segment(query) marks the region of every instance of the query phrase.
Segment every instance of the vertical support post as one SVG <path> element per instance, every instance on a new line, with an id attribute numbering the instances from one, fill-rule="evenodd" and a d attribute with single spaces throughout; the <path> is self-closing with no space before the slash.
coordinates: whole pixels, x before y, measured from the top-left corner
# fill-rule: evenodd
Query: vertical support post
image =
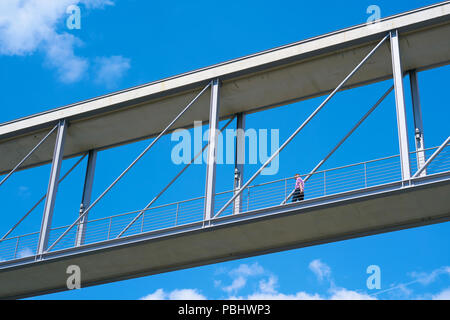
<path id="1" fill-rule="evenodd" d="M 51 170 L 44 209 L 37 251 L 37 255 L 43 254 L 47 250 L 49 236 L 57 191 L 58 189 L 58 184 L 61 166 L 63 158 L 63 153 L 67 127 L 67 120 L 61 120 L 58 125 L 58 128 L 53 157 Z"/>
<path id="2" fill-rule="evenodd" d="M 88 161 L 86 171 L 83 193 L 82 199 L 80 207 L 80 215 L 83 215 L 85 209 L 90 206 L 95 172 L 97 154 L 97 150 L 90 150 L 88 156 Z M 85 240 L 85 236 L 88 218 L 88 213 L 79 220 L 77 231 L 76 241 L 75 245 L 78 246 L 83 245 Z"/>
<path id="3" fill-rule="evenodd" d="M 247 211 L 249 211 L 250 194 L 250 186 L 248 186 L 247 189 Z"/>
<path id="4" fill-rule="evenodd" d="M 421 107 L 419 90 L 416 69 L 409 72 L 410 77 L 410 81 L 412 101 L 414 121 L 416 150 L 417 169 L 422 168 L 426 161 L 424 149 L 425 149 L 424 141 L 423 124 Z M 426 168 L 421 174 L 421 176 L 426 176 Z"/>
<path id="5" fill-rule="evenodd" d="M 367 164 L 368 163 L 364 162 L 364 174 L 365 188 L 367 188 Z"/>
<path id="6" fill-rule="evenodd" d="M 112 217 L 109 218 L 108 234 L 107 240 L 111 239 L 110 238 L 111 230 L 112 221 Z"/>
<path id="7" fill-rule="evenodd" d="M 410 180 L 410 165 L 408 141 L 405 104 L 403 82 L 403 76 L 401 64 L 398 31 L 395 30 L 390 32 L 391 47 L 392 65 L 394 82 L 396 103 L 397 120 L 399 143 L 401 167 L 402 180 Z"/>
<path id="8" fill-rule="evenodd" d="M 245 116 L 242 112 L 236 115 L 237 122 L 236 127 L 236 134 L 235 157 L 235 167 L 234 188 L 236 194 L 243 185 L 244 166 L 245 160 Z M 241 212 L 242 204 L 242 199 L 241 195 L 238 195 L 234 202 L 233 214 L 238 214 Z"/>
<path id="9" fill-rule="evenodd" d="M 207 170 L 206 175 L 205 196 L 204 217 L 204 221 L 209 223 L 210 220 L 214 215 L 215 181 L 216 175 L 216 164 L 217 148 L 219 113 L 219 85 L 220 87 L 219 79 L 212 80 L 211 91 L 210 109 L 209 126 L 209 144 L 207 154 Z"/>
<path id="10" fill-rule="evenodd" d="M 285 179 L 284 182 L 285 182 L 285 186 L 284 199 L 287 199 L 287 179 Z"/>
<path id="11" fill-rule="evenodd" d="M 15 245 L 15 250 L 13 258 L 14 260 L 17 256 L 17 254 L 19 243 L 20 237 L 17 237 L 16 246 Z"/>

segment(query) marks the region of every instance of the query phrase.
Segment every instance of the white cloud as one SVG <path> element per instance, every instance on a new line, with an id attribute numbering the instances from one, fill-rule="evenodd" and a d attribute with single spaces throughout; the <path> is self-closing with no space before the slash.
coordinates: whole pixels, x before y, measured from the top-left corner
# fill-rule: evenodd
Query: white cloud
<path id="1" fill-rule="evenodd" d="M 409 285 L 407 284 L 401 284 L 397 286 L 396 287 L 396 288 L 398 292 L 397 296 L 407 297 L 411 296 L 413 294 L 413 290 L 407 287 Z"/>
<path id="2" fill-rule="evenodd" d="M 445 274 L 450 275 L 450 266 L 444 266 L 429 272 L 410 272 L 409 276 L 415 279 L 408 282 L 397 284 L 391 284 L 388 289 L 380 290 L 370 295 L 377 296 L 383 294 L 388 293 L 391 298 L 398 299 L 402 299 L 411 298 L 423 300 L 424 299 L 428 299 L 434 295 L 427 293 L 418 295 L 414 295 L 414 290 L 408 287 L 414 284 L 422 284 L 424 287 L 436 281 L 438 277 Z"/>
<path id="3" fill-rule="evenodd" d="M 204 300 L 207 298 L 201 294 L 195 289 L 182 289 L 180 290 L 175 290 L 169 293 L 169 299 L 172 300 Z"/>
<path id="4" fill-rule="evenodd" d="M 87 59 L 78 57 L 74 53 L 74 47 L 82 42 L 72 35 L 66 33 L 62 34 L 58 34 L 54 33 L 52 40 L 45 43 L 45 47 L 46 65 L 56 69 L 59 79 L 65 83 L 72 83 L 81 80 L 87 71 L 89 63 Z"/>
<path id="5" fill-rule="evenodd" d="M 336 289 L 329 290 L 333 293 L 332 294 L 329 298 L 331 300 L 378 300 L 373 296 L 369 295 L 365 293 L 361 293 L 356 291 L 350 290 L 343 288 L 336 288 Z"/>
<path id="6" fill-rule="evenodd" d="M 229 273 L 231 275 L 252 276 L 255 276 L 264 273 L 264 268 L 260 266 L 257 262 L 256 262 L 251 265 L 246 264 L 242 264 L 238 266 L 240 267 L 231 270 Z"/>
<path id="7" fill-rule="evenodd" d="M 46 0 L 13 0 L 9 1 L 0 1 L 0 53 L 7 55 L 23 55 L 32 53 L 37 50 L 38 46 L 47 41 L 54 36 L 57 22 L 61 20 L 64 15 L 66 7 L 74 2 L 70 0 L 62 0 L 58 1 Z"/>
<path id="8" fill-rule="evenodd" d="M 259 287 L 261 291 L 262 292 L 270 294 L 272 294 L 276 293 L 275 285 L 276 287 L 278 280 L 274 275 L 271 275 L 266 282 L 264 279 L 259 282 Z"/>
<path id="9" fill-rule="evenodd" d="M 235 293 L 246 285 L 248 277 L 258 276 L 264 273 L 264 268 L 257 263 L 253 263 L 252 265 L 245 264 L 241 264 L 236 268 L 228 272 L 228 275 L 233 279 L 231 284 L 227 286 L 222 286 L 222 290 L 229 293 Z"/>
<path id="10" fill-rule="evenodd" d="M 246 299 L 251 300 L 318 300 L 323 299 L 319 294 L 315 293 L 316 294 L 311 294 L 301 291 L 294 294 L 286 294 L 278 292 L 275 288 L 278 286 L 278 280 L 276 276 L 272 275 L 266 280 L 264 279 L 259 282 L 259 290 L 249 295 Z"/>
<path id="11" fill-rule="evenodd" d="M 310 293 L 303 291 L 301 291 L 291 294 L 282 293 L 277 291 L 278 281 L 277 276 L 271 275 L 266 279 L 264 279 L 259 282 L 259 289 L 255 292 L 247 296 L 245 299 L 251 300 L 321 300 L 325 299 L 338 300 L 374 300 L 377 299 L 367 294 L 354 291 L 343 288 L 332 288 L 329 290 L 331 294 L 328 298 L 317 293 Z M 313 272 L 317 272 L 317 270 L 326 271 L 325 273 L 329 276 L 332 270 L 326 265 L 322 263 L 317 263 L 318 260 L 314 260 L 317 261 L 311 265 L 321 268 L 312 268 Z M 243 297 L 238 297 L 236 298 L 244 299 Z"/>
<path id="12" fill-rule="evenodd" d="M 230 295 L 231 298 L 239 299 L 233 295 L 245 286 L 248 278 L 264 274 L 264 268 L 257 263 L 250 264 L 252 265 L 242 264 L 236 268 L 226 272 L 226 269 L 222 268 L 218 271 L 216 270 L 215 274 L 227 274 L 233 281 L 226 287 L 221 280 L 214 279 L 214 287 L 219 287 Z M 196 289 L 177 289 L 170 292 L 166 292 L 162 289 L 159 289 L 154 292 L 142 298 L 144 300 L 161 300 L 165 299 L 176 300 L 203 300 L 207 298 Z M 262 293 L 269 293 L 274 291 L 271 288 L 275 285 L 274 281 L 269 278 L 268 281 L 260 281 L 260 288 L 262 288 Z"/>
<path id="13" fill-rule="evenodd" d="M 315 274 L 319 281 L 323 281 L 323 279 L 325 279 L 329 280 L 331 275 L 331 270 L 329 266 L 324 263 L 323 263 L 318 259 L 311 261 L 309 265 L 309 269 Z"/>
<path id="14" fill-rule="evenodd" d="M 323 300 L 323 299 L 319 294 L 315 293 L 316 294 L 311 294 L 304 292 L 298 292 L 294 294 L 273 293 L 273 294 L 257 292 L 257 293 L 252 294 L 247 297 L 247 300 Z"/>
<path id="15" fill-rule="evenodd" d="M 205 300 L 206 297 L 199 293 L 197 289 L 176 289 L 170 292 L 166 292 L 160 288 L 154 292 L 141 298 L 141 300 L 197 300 Z"/>
<path id="16" fill-rule="evenodd" d="M 232 283 L 228 286 L 223 287 L 222 289 L 228 293 L 235 292 L 244 287 L 247 281 L 243 276 L 238 276 L 240 277 L 235 278 Z"/>
<path id="17" fill-rule="evenodd" d="M 278 290 L 279 285 L 277 277 L 266 270 L 256 262 L 252 265 L 242 264 L 227 273 L 234 281 L 228 286 L 220 288 L 225 291 L 230 295 L 226 299 L 235 300 L 323 300 L 327 299 L 332 300 L 377 300 L 377 295 L 388 292 L 391 294 L 397 292 L 403 296 L 408 296 L 409 298 L 420 299 L 450 300 L 450 287 L 436 294 L 413 295 L 413 291 L 407 287 L 411 284 L 418 283 L 426 285 L 436 280 L 439 275 L 446 274 L 450 274 L 450 267 L 446 266 L 435 270 L 429 273 L 420 273 L 414 272 L 410 274 L 415 280 L 393 286 L 385 290 L 381 290 L 371 294 L 365 292 L 360 290 L 352 290 L 345 288 L 336 286 L 331 276 L 331 268 L 326 264 L 317 259 L 309 263 L 309 268 L 317 277 L 318 281 L 327 280 L 330 288 L 323 294 L 312 292 L 300 291 L 292 293 L 283 293 Z M 181 299 L 207 299 L 204 295 L 200 294 L 196 289 L 189 289 L 175 290 L 169 293 L 165 293 L 161 288 L 142 299 L 176 299 L 177 297 Z M 248 285 L 251 276 L 259 276 L 264 276 L 258 278 L 258 286 L 252 293 L 245 295 L 236 295 L 237 291 Z M 223 280 L 214 280 L 214 286 L 217 287 L 221 286 Z M 216 275 L 226 273 L 223 268 L 219 273 L 215 272 Z"/>
<path id="18" fill-rule="evenodd" d="M 410 276 L 416 279 L 416 283 L 417 281 L 423 285 L 427 285 L 433 282 L 441 275 L 446 274 L 450 275 L 450 266 L 445 266 L 434 270 L 430 273 L 420 272 L 412 272 L 411 271 Z"/>
<path id="19" fill-rule="evenodd" d="M 86 6 L 86 8 L 91 9 L 100 8 L 104 8 L 104 7 L 109 5 L 110 6 L 114 5 L 114 2 L 111 0 L 82 0 L 79 2 Z"/>
<path id="20" fill-rule="evenodd" d="M 320 300 L 326 299 L 339 300 L 376 300 L 376 298 L 366 293 L 336 287 L 331 276 L 331 268 L 326 264 L 317 259 L 309 263 L 309 268 L 316 276 L 319 281 L 323 281 L 325 279 L 329 282 L 330 288 L 327 295 L 321 295 L 318 293 L 311 293 L 303 291 L 299 291 L 294 293 L 283 293 L 278 291 L 278 278 L 274 275 L 267 271 L 257 263 L 251 265 L 243 264 L 227 273 L 234 279 L 231 285 L 221 288 L 231 295 L 227 299 L 236 300 Z M 248 282 L 250 276 L 267 275 L 262 279 L 260 279 L 256 290 L 252 293 L 245 296 L 241 295 L 236 295 L 236 292 L 244 287 Z M 219 283 L 216 279 L 215 284 Z"/>
<path id="21" fill-rule="evenodd" d="M 31 55 L 37 52 L 42 52 L 45 57 L 44 65 L 56 70 L 58 79 L 64 83 L 74 83 L 85 77 L 89 67 L 89 59 L 75 55 L 75 49 L 83 45 L 82 41 L 73 35 L 63 31 L 67 17 L 66 9 L 70 5 L 84 5 L 86 10 L 101 9 L 115 4 L 110 0 L 10 0 L 8 1 L 0 1 L 0 55 L 19 56 Z M 129 69 L 129 60 L 118 56 L 107 58 L 99 58 L 105 60 L 96 78 L 101 79 L 106 76 L 114 81 L 106 83 L 113 85 Z"/>
<path id="22" fill-rule="evenodd" d="M 160 288 L 161 289 L 157 289 L 156 291 L 141 298 L 141 300 L 163 300 L 165 299 L 167 295 L 164 291 L 164 290 Z"/>
<path id="23" fill-rule="evenodd" d="M 450 288 L 446 288 L 448 289 L 445 289 L 439 293 L 435 295 L 432 296 L 432 299 L 435 300 L 450 300 Z"/>
<path id="24" fill-rule="evenodd" d="M 87 9 L 91 9 L 102 8 L 106 5 L 111 5 L 114 3 L 109 0 L 60 0 L 56 1 L 52 0 L 11 0 L 0 2 L 0 53 L 7 55 L 24 55 L 34 53 L 40 45 L 44 45 L 55 40 L 59 23 L 64 22 L 66 15 L 66 9 L 70 5 L 84 4 Z"/>
<path id="25" fill-rule="evenodd" d="M 110 57 L 102 57 L 96 58 L 96 76 L 95 81 L 99 84 L 105 84 L 108 88 L 112 87 L 116 85 L 119 79 L 121 79 L 126 72 L 130 67 L 130 59 L 125 58 L 121 56 L 112 56 Z"/>
<path id="26" fill-rule="evenodd" d="M 300 291 L 293 293 L 283 293 L 278 291 L 278 278 L 274 275 L 264 270 L 263 267 L 256 263 L 250 266 L 246 264 L 242 264 L 237 268 L 230 271 L 228 275 L 234 276 L 234 280 L 231 285 L 222 289 L 229 293 L 234 293 L 245 286 L 247 282 L 247 277 L 266 274 L 267 276 L 259 280 L 259 284 L 256 290 L 252 293 L 245 296 L 241 295 L 230 295 L 227 299 L 236 300 L 321 300 L 325 299 L 340 300 L 375 300 L 376 298 L 363 292 L 354 291 L 343 288 L 336 288 L 331 278 L 331 269 L 329 266 L 317 259 L 312 261 L 309 265 L 309 269 L 316 275 L 319 281 L 327 279 L 330 285 L 329 294 L 323 296 L 318 293 L 309 293 L 304 291 Z"/>

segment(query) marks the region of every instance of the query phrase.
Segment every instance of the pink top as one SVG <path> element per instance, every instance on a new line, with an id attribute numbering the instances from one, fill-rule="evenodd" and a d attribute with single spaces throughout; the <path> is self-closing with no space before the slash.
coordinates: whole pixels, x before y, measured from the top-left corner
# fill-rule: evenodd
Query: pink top
<path id="1" fill-rule="evenodd" d="M 302 177 L 298 177 L 296 180 L 295 189 L 300 189 L 301 192 L 303 192 L 304 188 L 304 181 L 300 178 Z"/>

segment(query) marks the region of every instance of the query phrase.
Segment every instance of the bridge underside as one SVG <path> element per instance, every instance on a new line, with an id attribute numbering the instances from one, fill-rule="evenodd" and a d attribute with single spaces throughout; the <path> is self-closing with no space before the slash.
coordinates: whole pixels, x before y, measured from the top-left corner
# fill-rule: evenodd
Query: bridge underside
<path id="1" fill-rule="evenodd" d="M 414 182 L 414 186 L 404 187 L 401 182 L 366 189 L 304 202 L 275 207 L 243 214 L 218 218 L 209 227 L 198 223 L 128 237 L 45 254 L 45 260 L 34 261 L 35 256 L 14 261 L 15 266 L 10 265 L 0 273 L 0 298 L 18 298 L 67 290 L 66 281 L 68 276 L 66 272 L 68 265 L 78 265 L 81 269 L 81 283 L 83 287 L 203 265 L 268 253 L 326 243 L 447 221 L 450 221 L 450 175 L 446 173 L 420 178 Z"/>

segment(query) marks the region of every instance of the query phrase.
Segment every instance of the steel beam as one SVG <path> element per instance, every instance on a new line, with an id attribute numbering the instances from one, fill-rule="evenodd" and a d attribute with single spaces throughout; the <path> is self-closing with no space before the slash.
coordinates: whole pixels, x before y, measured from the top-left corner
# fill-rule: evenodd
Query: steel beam
<path id="1" fill-rule="evenodd" d="M 416 154 L 417 166 L 418 170 L 424 166 L 426 159 L 424 149 L 425 149 L 423 124 L 421 106 L 419 90 L 416 69 L 409 72 L 410 80 L 411 91 L 413 111 L 414 121 L 415 134 Z M 426 175 L 426 170 L 423 170 L 421 174 L 422 176 Z"/>
<path id="2" fill-rule="evenodd" d="M 373 106 L 369 110 L 353 127 L 339 142 L 314 168 L 307 176 L 303 179 L 305 183 L 334 153 L 353 133 L 365 120 L 369 116 L 385 99 L 391 92 L 394 88 L 394 86 L 391 86 Z M 294 193 L 296 189 L 293 189 L 290 194 L 286 197 L 280 205 L 285 205 L 288 200 Z"/>
<path id="3" fill-rule="evenodd" d="M 33 206 L 14 226 L 0 239 L 0 241 L 2 241 L 17 228 L 24 219 L 32 212 L 33 212 L 36 207 L 46 198 L 46 194 L 44 194 Z M 88 154 L 84 154 L 64 175 L 59 181 L 58 183 L 60 183 L 74 170 L 85 157 Z"/>
<path id="4" fill-rule="evenodd" d="M 448 64 L 450 60 L 450 2 L 445 2 L 384 18 L 377 22 L 377 29 L 366 23 L 264 51 L 164 79 L 44 112 L 21 119 L 14 120 L 0 125 L 0 173 L 6 173 L 24 156 L 13 145 L 19 145 L 28 150 L 35 144 L 36 135 L 41 136 L 46 127 L 48 131 L 61 118 L 77 119 L 71 126 L 71 138 L 65 145 L 65 157 L 72 157 L 86 152 L 94 146 L 101 150 L 153 137 L 163 130 L 165 124 L 178 113 L 178 106 L 192 97 L 203 85 L 215 78 L 221 78 L 221 118 L 239 112 L 251 113 L 317 97 L 326 95 L 368 51 L 379 36 L 397 28 L 402 35 L 402 41 L 408 45 L 408 54 L 402 57 L 402 63 L 410 69 L 425 70 Z M 391 63 L 386 63 L 387 46 L 383 46 L 382 51 L 374 57 L 359 75 L 347 83 L 342 89 L 346 90 L 368 84 L 392 79 Z M 191 128 L 194 121 L 207 122 L 209 114 L 209 102 L 207 98 L 199 101 L 197 112 L 188 113 L 172 129 Z M 20 169 L 29 168 L 51 162 L 52 153 L 43 148 Z"/>
<path id="5" fill-rule="evenodd" d="M 206 176 L 205 193 L 204 216 L 204 221 L 209 221 L 214 214 L 215 183 L 216 173 L 216 167 L 217 145 L 219 116 L 220 98 L 219 79 L 212 80 L 211 91 L 210 106 L 209 129 L 209 137 L 208 142 L 209 144 L 207 154 L 207 167 Z"/>
<path id="6" fill-rule="evenodd" d="M 2 181 L 1 179 L 0 186 L 1 186 L 24 162 L 39 148 L 56 129 L 59 126 L 55 126 L 36 146 L 17 164 L 6 176 Z"/>
<path id="7" fill-rule="evenodd" d="M 422 173 L 428 166 L 440 153 L 450 142 L 450 136 L 448 136 L 446 140 L 444 142 L 430 157 L 426 162 L 412 177 L 412 178 L 416 178 L 420 176 L 421 176 Z"/>
<path id="8" fill-rule="evenodd" d="M 244 168 L 245 158 L 245 113 L 239 113 L 236 117 L 237 121 L 236 126 L 236 133 L 235 156 L 235 167 L 234 186 L 235 194 L 242 187 L 243 183 Z M 242 206 L 242 199 L 241 195 L 238 195 L 234 203 L 233 214 L 237 214 L 240 213 Z"/>
<path id="9" fill-rule="evenodd" d="M 61 120 L 58 124 L 58 130 L 55 145 L 50 176 L 48 185 L 47 194 L 41 226 L 37 251 L 37 255 L 44 253 L 47 248 L 52 219 L 55 203 L 59 182 L 59 178 L 62 161 L 65 140 L 67 129 L 67 120 Z"/>
<path id="10" fill-rule="evenodd" d="M 181 171 L 179 171 L 177 175 L 159 192 L 157 196 L 156 196 L 148 203 L 144 209 L 142 209 L 136 217 L 118 234 L 117 238 L 119 238 L 138 220 L 151 206 L 179 177 L 183 174 L 192 163 L 195 163 L 195 160 L 202 155 L 205 149 L 207 148 L 208 144 L 206 144 L 191 160 L 188 164 L 185 165 Z M 234 116 L 225 124 L 221 130 L 221 132 L 234 120 Z M 175 226 L 177 223 L 176 221 Z"/>
<path id="11" fill-rule="evenodd" d="M 401 166 L 402 180 L 407 180 L 411 177 L 410 170 L 409 150 L 408 143 L 406 115 L 403 81 L 403 76 L 400 55 L 399 39 L 398 30 L 390 31 L 392 67 L 394 82 L 397 119 L 399 146 Z"/>
<path id="12" fill-rule="evenodd" d="M 243 186 L 239 191 L 235 193 L 231 199 L 218 211 L 214 218 L 218 217 L 242 192 L 262 171 L 273 159 L 279 155 L 279 154 L 311 120 L 335 95 L 339 91 L 340 91 L 345 84 L 366 62 L 388 38 L 390 34 L 387 34 L 360 62 L 339 84 L 327 97 L 310 115 L 291 135 L 271 156 L 258 170 Z"/>
<path id="13" fill-rule="evenodd" d="M 213 226 L 202 230 L 203 222 L 196 222 L 122 238 L 99 242 L 45 254 L 42 261 L 35 262 L 33 256 L 0 263 L 0 299 L 22 298 L 33 295 L 55 292 L 67 289 L 64 273 L 68 265 L 76 264 L 82 268 L 83 287 L 188 268 L 264 254 L 372 235 L 442 222 L 450 220 L 449 203 L 446 196 L 450 193 L 450 177 L 448 171 L 437 175 L 417 178 L 411 188 L 403 188 L 402 182 L 394 182 L 376 186 L 363 190 L 359 189 L 338 194 L 305 201 L 301 204 L 271 207 L 242 214 L 223 217 L 214 221 Z"/>
<path id="14" fill-rule="evenodd" d="M 134 165 L 145 155 L 160 138 L 164 135 L 183 114 L 190 108 L 210 85 L 209 83 L 205 87 L 170 123 L 140 154 L 114 181 L 91 205 L 82 212 L 79 216 L 58 238 L 48 249 L 49 251 L 80 221 L 109 191 L 113 188 Z"/>
<path id="15" fill-rule="evenodd" d="M 89 152 L 84 185 L 82 199 L 80 207 L 80 214 L 82 217 L 79 222 L 77 232 L 76 241 L 75 245 L 79 246 L 84 244 L 86 230 L 88 218 L 88 214 L 83 215 L 84 209 L 89 207 L 91 200 L 93 186 L 95 173 L 97 154 L 97 150 L 90 150 Z"/>

